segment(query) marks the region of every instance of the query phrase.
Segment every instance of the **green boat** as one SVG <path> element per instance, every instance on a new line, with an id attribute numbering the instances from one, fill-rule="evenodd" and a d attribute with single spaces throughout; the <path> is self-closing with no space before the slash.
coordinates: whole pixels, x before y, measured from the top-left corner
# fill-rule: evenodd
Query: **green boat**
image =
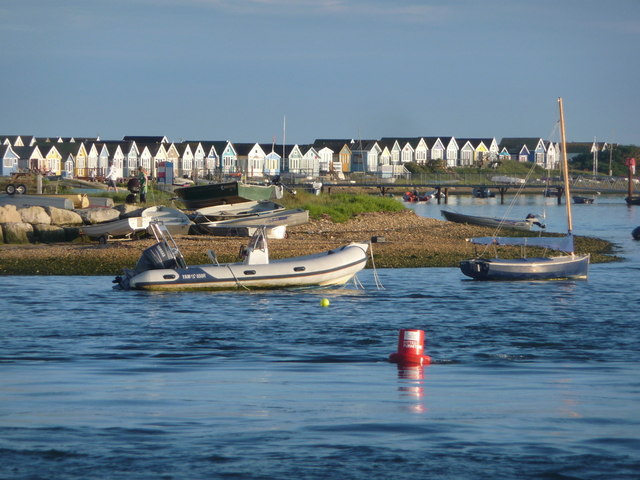
<path id="1" fill-rule="evenodd" d="M 276 185 L 261 185 L 247 184 L 237 181 L 176 188 L 174 191 L 188 209 L 197 209 L 209 206 L 237 203 L 247 201 L 256 201 L 267 200 L 275 194 Z"/>

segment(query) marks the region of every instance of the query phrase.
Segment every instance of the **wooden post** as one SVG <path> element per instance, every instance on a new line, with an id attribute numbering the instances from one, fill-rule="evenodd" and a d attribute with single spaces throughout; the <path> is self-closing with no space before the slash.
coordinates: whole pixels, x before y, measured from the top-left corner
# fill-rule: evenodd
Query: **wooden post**
<path id="1" fill-rule="evenodd" d="M 36 193 L 41 195 L 43 192 L 43 185 L 42 174 L 38 173 L 36 176 Z"/>
<path id="2" fill-rule="evenodd" d="M 507 190 L 507 187 L 499 187 L 500 196 L 501 202 L 501 204 L 504 204 L 504 196 Z"/>

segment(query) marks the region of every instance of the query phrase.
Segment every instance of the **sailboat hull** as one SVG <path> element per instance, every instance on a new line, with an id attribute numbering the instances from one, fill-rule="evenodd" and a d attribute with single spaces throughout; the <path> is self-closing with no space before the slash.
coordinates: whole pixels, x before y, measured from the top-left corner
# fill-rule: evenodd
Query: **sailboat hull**
<path id="1" fill-rule="evenodd" d="M 506 259 L 495 258 L 491 259 L 477 258 L 460 262 L 460 268 L 463 274 L 476 280 L 513 281 L 551 280 L 572 279 L 587 279 L 590 255 L 586 255 L 576 255 L 536 258 Z"/>
<path id="2" fill-rule="evenodd" d="M 525 220 L 521 221 L 517 220 L 504 219 L 478 216 L 467 215 L 447 210 L 441 210 L 441 215 L 447 220 L 453 222 L 484 226 L 494 228 L 509 228 L 519 230 L 530 231 L 533 225 L 543 226 L 537 219 Z"/>

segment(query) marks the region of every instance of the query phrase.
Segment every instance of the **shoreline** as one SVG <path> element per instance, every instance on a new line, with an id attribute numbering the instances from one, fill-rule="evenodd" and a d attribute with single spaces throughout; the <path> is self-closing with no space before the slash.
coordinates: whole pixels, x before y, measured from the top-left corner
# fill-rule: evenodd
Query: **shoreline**
<path id="1" fill-rule="evenodd" d="M 309 254 L 331 249 L 355 241 L 369 241 L 373 236 L 385 241 L 372 243 L 371 248 L 376 268 L 407 268 L 458 267 L 459 262 L 474 256 L 474 247 L 464 240 L 469 237 L 492 235 L 493 229 L 417 216 L 412 210 L 393 213 L 381 212 L 361 214 L 344 223 L 335 223 L 325 218 L 313 220 L 306 224 L 288 228 L 286 239 L 269 241 L 270 256 L 275 259 Z M 139 240 L 114 240 L 104 245 L 89 241 L 52 244 L 0 244 L 0 275 L 119 275 L 123 268 L 133 268 L 143 250 L 155 243 L 151 237 Z M 197 235 L 185 235 L 174 237 L 188 264 L 210 263 L 206 253 L 208 249 L 215 251 L 221 263 L 239 262 L 239 249 L 249 241 L 247 237 L 220 237 Z M 599 239 L 577 236 L 576 251 L 592 253 L 591 263 L 601 263 L 621 260 L 613 252 L 614 243 Z M 501 257 L 518 257 L 520 248 L 500 248 Z M 371 268 L 371 259 L 366 268 Z"/>

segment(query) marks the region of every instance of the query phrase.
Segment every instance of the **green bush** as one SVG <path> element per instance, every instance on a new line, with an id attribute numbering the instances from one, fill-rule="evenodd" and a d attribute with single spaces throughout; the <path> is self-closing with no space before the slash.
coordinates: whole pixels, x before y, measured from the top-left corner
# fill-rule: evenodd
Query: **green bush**
<path id="1" fill-rule="evenodd" d="M 317 196 L 306 192 L 300 192 L 293 196 L 288 196 L 284 202 L 287 208 L 300 208 L 308 210 L 311 218 L 320 218 L 323 216 L 329 216 L 333 222 L 340 223 L 345 222 L 354 216 L 361 213 L 368 212 L 394 212 L 403 210 L 405 207 L 394 198 L 373 195 L 340 193 L 328 195 L 322 194 Z"/>

